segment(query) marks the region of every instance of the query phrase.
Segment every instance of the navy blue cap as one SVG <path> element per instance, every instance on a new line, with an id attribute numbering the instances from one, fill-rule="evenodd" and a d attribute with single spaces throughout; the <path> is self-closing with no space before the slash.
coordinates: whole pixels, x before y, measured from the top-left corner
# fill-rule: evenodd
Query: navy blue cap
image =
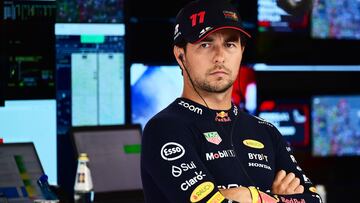
<path id="1" fill-rule="evenodd" d="M 218 30 L 228 28 L 238 30 L 243 35 L 251 39 L 251 35 L 246 32 L 243 28 L 241 19 L 239 14 L 236 8 L 227 0 L 197 0 L 189 3 L 183 8 L 179 12 L 176 17 L 174 33 L 173 39 L 175 44 L 184 40 L 190 43 L 197 43 L 204 39 L 208 35 Z"/>

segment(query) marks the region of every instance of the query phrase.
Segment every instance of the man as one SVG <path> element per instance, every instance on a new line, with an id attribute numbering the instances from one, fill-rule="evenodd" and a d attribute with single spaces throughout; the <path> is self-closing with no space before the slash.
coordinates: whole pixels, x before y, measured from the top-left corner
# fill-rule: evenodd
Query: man
<path id="1" fill-rule="evenodd" d="M 145 126 L 142 143 L 141 171 L 145 198 L 147 203 L 170 202 L 207 202 L 211 203 L 230 202 L 252 203 L 293 202 L 322 202 L 310 180 L 305 176 L 279 132 L 269 123 L 240 111 L 231 102 L 232 85 L 237 76 L 244 49 L 244 41 L 251 36 L 241 28 L 240 17 L 237 12 L 227 0 L 198 0 L 187 5 L 177 14 L 174 36 L 174 55 L 183 72 L 184 84 L 182 97 L 177 99 L 166 108 L 152 118 Z"/>

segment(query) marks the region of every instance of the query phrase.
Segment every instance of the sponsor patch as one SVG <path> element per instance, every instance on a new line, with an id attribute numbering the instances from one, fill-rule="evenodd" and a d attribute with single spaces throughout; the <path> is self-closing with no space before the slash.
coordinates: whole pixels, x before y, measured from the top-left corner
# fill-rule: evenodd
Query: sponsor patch
<path id="1" fill-rule="evenodd" d="M 223 11 L 224 17 L 228 19 L 230 19 L 234 21 L 238 21 L 238 17 L 236 13 L 231 11 Z"/>
<path id="2" fill-rule="evenodd" d="M 221 151 L 206 153 L 206 159 L 207 161 L 214 160 L 218 159 L 231 157 L 235 157 L 235 151 L 233 150 L 223 150 Z"/>
<path id="3" fill-rule="evenodd" d="M 263 149 L 264 147 L 264 145 L 260 142 L 255 140 L 249 139 L 245 139 L 247 140 L 243 140 L 243 144 L 249 147 L 257 149 Z"/>
<path id="4" fill-rule="evenodd" d="M 303 179 L 305 183 L 312 183 L 310 179 L 305 175 L 303 173 Z"/>
<path id="5" fill-rule="evenodd" d="M 198 114 L 202 115 L 202 109 L 193 105 L 190 105 L 190 104 L 186 102 L 181 100 L 178 104 L 189 110 Z"/>
<path id="6" fill-rule="evenodd" d="M 207 202 L 208 203 L 218 203 L 222 202 L 225 198 L 220 192 L 216 192 Z"/>
<path id="7" fill-rule="evenodd" d="M 197 38 L 200 38 L 209 31 L 213 29 L 213 27 L 207 27 L 203 29 L 202 29 L 199 34 L 199 37 Z"/>
<path id="8" fill-rule="evenodd" d="M 179 32 L 179 24 L 177 24 L 174 29 L 174 40 L 180 36 L 181 34 L 181 32 Z"/>
<path id="9" fill-rule="evenodd" d="M 254 117 L 258 119 L 258 123 L 261 124 L 268 125 L 266 126 L 275 127 L 273 125 L 264 119 L 260 117 L 254 116 Z"/>
<path id="10" fill-rule="evenodd" d="M 271 167 L 265 164 L 250 162 L 248 164 L 249 167 L 263 168 L 268 170 L 272 170 Z"/>
<path id="11" fill-rule="evenodd" d="M 301 199 L 291 198 L 280 197 L 281 201 L 285 203 L 306 203 L 305 199 Z"/>
<path id="12" fill-rule="evenodd" d="M 180 164 L 180 167 L 176 166 L 173 165 L 172 168 L 172 174 L 174 177 L 178 177 L 181 176 L 182 172 L 185 171 L 183 172 L 193 169 L 197 168 L 196 167 L 196 166 L 192 160 L 190 163 L 184 163 Z"/>
<path id="13" fill-rule="evenodd" d="M 237 106 L 234 106 L 233 112 L 235 116 L 236 114 L 236 117 L 238 113 L 238 109 Z"/>
<path id="14" fill-rule="evenodd" d="M 164 160 L 171 161 L 181 158 L 185 153 L 185 150 L 182 145 L 179 144 L 175 142 L 170 142 L 163 145 L 163 147 L 161 149 L 161 156 Z"/>
<path id="15" fill-rule="evenodd" d="M 218 122 L 230 122 L 231 120 L 227 113 L 223 111 L 222 111 L 218 113 L 216 113 L 215 121 Z"/>
<path id="16" fill-rule="evenodd" d="M 222 140 L 219 134 L 215 131 L 213 132 L 209 132 L 203 133 L 207 141 L 214 144 L 218 145 L 220 144 Z"/>
<path id="17" fill-rule="evenodd" d="M 201 201 L 204 198 L 212 192 L 214 188 L 214 184 L 211 182 L 204 182 L 197 186 L 193 191 L 190 197 L 190 201 L 193 203 Z"/>
<path id="18" fill-rule="evenodd" d="M 180 187 L 183 191 L 187 191 L 188 189 L 194 185 L 199 181 L 203 180 L 203 179 L 206 175 L 207 174 L 202 174 L 202 171 L 198 172 L 200 173 L 196 172 L 195 171 L 195 175 L 194 177 L 190 179 L 185 181 L 185 182 L 180 185 Z"/>
<path id="19" fill-rule="evenodd" d="M 314 187 L 310 187 L 309 190 L 312 192 L 316 193 L 317 191 L 318 190 Z"/>
<path id="20" fill-rule="evenodd" d="M 268 156 L 263 154 L 252 153 L 248 153 L 248 158 L 251 160 L 255 160 L 264 161 L 268 162 Z"/>
<path id="21" fill-rule="evenodd" d="M 293 163 L 297 163 L 297 162 L 294 156 L 292 155 L 290 155 L 290 159 L 291 158 Z"/>
<path id="22" fill-rule="evenodd" d="M 176 35 L 178 33 L 179 29 L 179 24 L 176 24 L 175 28 L 174 29 L 174 35 Z"/>

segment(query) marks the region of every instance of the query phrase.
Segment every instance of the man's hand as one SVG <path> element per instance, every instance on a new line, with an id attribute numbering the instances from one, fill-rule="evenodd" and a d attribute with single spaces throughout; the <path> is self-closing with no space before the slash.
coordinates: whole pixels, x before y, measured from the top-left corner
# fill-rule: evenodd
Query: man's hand
<path id="1" fill-rule="evenodd" d="M 228 199 L 234 200 L 238 202 L 245 203 L 250 203 L 252 202 L 252 198 L 249 189 L 245 187 L 237 187 L 235 188 L 223 189 L 219 189 L 223 196 Z"/>
<path id="2" fill-rule="evenodd" d="M 286 174 L 287 173 L 283 170 L 280 170 L 277 174 L 274 180 L 272 187 L 272 191 L 270 191 L 274 194 L 287 195 L 295 194 L 299 194 L 304 192 L 304 188 L 301 184 L 300 186 L 300 179 L 296 177 L 294 173 L 290 173 Z"/>

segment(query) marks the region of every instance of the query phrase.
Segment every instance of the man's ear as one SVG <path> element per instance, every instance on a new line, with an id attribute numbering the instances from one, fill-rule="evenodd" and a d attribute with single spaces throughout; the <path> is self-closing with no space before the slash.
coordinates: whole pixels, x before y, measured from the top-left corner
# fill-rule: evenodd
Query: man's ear
<path id="1" fill-rule="evenodd" d="M 179 64 L 181 71 L 182 75 L 183 74 L 184 64 L 184 49 L 177 46 L 174 46 L 173 51 L 173 53 L 176 59 L 178 64 Z"/>
<path id="2" fill-rule="evenodd" d="M 177 46 L 174 46 L 173 51 L 173 53 L 176 59 L 179 64 L 183 63 L 185 55 L 184 57 L 184 49 Z"/>

